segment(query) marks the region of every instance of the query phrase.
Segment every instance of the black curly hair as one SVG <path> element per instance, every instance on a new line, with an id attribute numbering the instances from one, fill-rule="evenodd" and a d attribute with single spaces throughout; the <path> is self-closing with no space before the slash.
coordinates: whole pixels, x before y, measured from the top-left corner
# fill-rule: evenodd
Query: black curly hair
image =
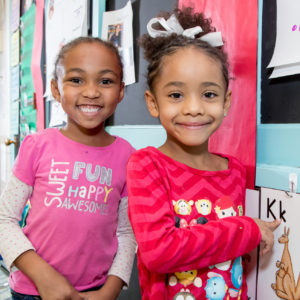
<path id="1" fill-rule="evenodd" d="M 168 12 L 162 12 L 156 17 L 162 17 L 167 20 L 174 13 L 176 17 L 183 29 L 191 28 L 199 25 L 203 31 L 195 36 L 193 39 L 185 36 L 174 33 L 168 36 L 161 36 L 153 38 L 147 33 L 141 36 L 139 40 L 139 44 L 144 50 L 144 57 L 149 63 L 148 67 L 147 82 L 150 89 L 152 92 L 155 78 L 160 74 L 162 63 L 165 56 L 171 55 L 181 48 L 188 47 L 195 47 L 214 59 L 220 62 L 222 66 L 222 71 L 225 82 L 226 90 L 227 90 L 229 84 L 228 65 L 227 55 L 226 54 L 221 47 L 214 47 L 206 42 L 199 39 L 198 38 L 208 33 L 217 31 L 211 24 L 211 19 L 207 18 L 206 19 L 202 13 L 194 13 L 193 8 L 189 7 L 184 7 L 181 9 L 176 8 L 172 13 Z M 163 30 L 162 26 L 159 24 L 153 24 L 153 28 Z"/>
<path id="2" fill-rule="evenodd" d="M 77 46 L 81 44 L 88 43 L 97 43 L 106 47 L 112 51 L 116 56 L 118 63 L 120 67 L 120 73 L 121 83 L 123 79 L 123 65 L 118 51 L 116 47 L 110 42 L 102 40 L 100 38 L 88 36 L 83 36 L 85 37 L 79 37 L 74 39 L 68 43 L 63 46 L 60 51 L 56 58 L 55 62 L 55 66 L 53 74 L 53 78 L 56 80 L 58 79 L 57 72 L 57 67 L 64 59 L 66 54 L 71 50 Z"/>

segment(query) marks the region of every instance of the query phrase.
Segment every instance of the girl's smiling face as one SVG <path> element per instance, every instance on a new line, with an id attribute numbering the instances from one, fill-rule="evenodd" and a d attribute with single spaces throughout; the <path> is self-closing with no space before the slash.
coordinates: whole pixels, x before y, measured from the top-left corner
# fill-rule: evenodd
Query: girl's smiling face
<path id="1" fill-rule="evenodd" d="M 224 116 L 229 110 L 231 98 L 231 93 L 227 91 L 225 81 L 223 77 L 221 63 L 207 55 L 202 50 L 192 47 L 186 47 L 176 51 L 175 53 L 164 57 L 160 68 L 160 72 L 155 79 L 152 92 L 146 91 L 145 96 L 147 105 L 151 115 L 160 119 L 162 126 L 166 129 L 167 135 L 167 139 L 166 144 L 174 144 L 195 147 L 208 144 L 208 139 L 216 130 L 221 124 Z"/>
<path id="2" fill-rule="evenodd" d="M 51 86 L 53 95 L 61 104 L 68 117 L 67 131 L 73 136 L 80 132 L 88 130 L 103 130 L 105 120 L 113 114 L 118 103 L 122 100 L 124 93 L 124 85 L 121 81 L 121 70 L 116 55 L 112 50 L 101 44 L 96 42 L 90 43 L 82 43 L 69 50 L 66 53 L 64 58 L 57 67 L 58 81 L 53 80 Z"/>

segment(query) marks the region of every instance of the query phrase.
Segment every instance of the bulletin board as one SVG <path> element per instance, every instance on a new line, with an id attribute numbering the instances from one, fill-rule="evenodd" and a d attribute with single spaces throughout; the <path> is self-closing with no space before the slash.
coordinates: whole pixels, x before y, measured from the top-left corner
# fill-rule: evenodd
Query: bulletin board
<path id="1" fill-rule="evenodd" d="M 21 142 L 26 135 L 32 133 L 36 132 L 36 113 L 35 98 L 34 96 L 35 92 L 33 80 L 33 76 L 31 70 L 32 54 L 34 37 L 36 6 L 35 4 L 32 4 L 28 10 L 22 15 L 21 20 L 21 38 L 20 57 L 21 55 L 20 64 L 20 88 L 21 100 L 20 117 L 21 121 L 20 124 L 20 128 Z"/>
<path id="2" fill-rule="evenodd" d="M 276 1 L 272 0 L 263 0 L 262 25 L 262 40 L 261 75 L 261 124 L 277 124 L 300 123 L 300 103 L 299 99 L 300 85 L 300 74 L 277 78 L 269 79 L 272 69 L 266 69 L 272 57 L 276 40 L 276 28 L 277 12 Z M 300 40 L 300 31 L 298 27 L 294 34 Z M 295 25 L 300 25 L 300 23 Z"/>
<path id="3" fill-rule="evenodd" d="M 299 134 L 300 130 L 300 103 L 299 99 L 300 83 L 300 75 L 293 75 L 279 78 L 269 79 L 272 69 L 266 69 L 271 60 L 276 42 L 277 26 L 277 1 L 269 0 L 259 0 L 258 52 L 258 69 L 257 102 L 258 111 L 257 118 L 257 147 L 256 180 L 255 182 L 256 186 L 288 191 L 290 190 L 289 178 L 292 173 L 300 177 L 300 158 L 299 154 L 300 144 Z M 299 26 L 295 33 L 300 37 Z M 300 186 L 298 183 L 297 192 L 300 193 Z M 289 5 L 290 1 L 283 3 Z M 287 17 L 288 24 L 290 18 Z"/>

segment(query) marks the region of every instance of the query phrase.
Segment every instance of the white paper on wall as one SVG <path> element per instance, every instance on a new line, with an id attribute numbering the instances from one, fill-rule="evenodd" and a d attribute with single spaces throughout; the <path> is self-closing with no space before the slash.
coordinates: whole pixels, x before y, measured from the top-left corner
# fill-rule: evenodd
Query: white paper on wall
<path id="1" fill-rule="evenodd" d="M 300 194 L 292 194 L 291 198 L 286 192 L 272 189 L 261 188 L 261 219 L 268 221 L 272 221 L 276 218 L 281 218 L 282 222 L 280 226 L 274 233 L 274 239 L 275 241 L 272 253 L 262 257 L 259 260 L 258 282 L 257 289 L 257 300 L 274 299 L 285 299 L 289 300 L 300 299 L 300 280 L 298 280 L 300 276 L 300 251 L 299 228 Z"/>
<path id="2" fill-rule="evenodd" d="M 295 74 L 300 73 L 300 4 L 300 0 L 277 0 L 277 16 L 276 37 L 276 41 L 274 50 L 272 58 L 267 68 L 275 67 L 270 77 L 271 78 L 286 76 Z"/>
<path id="3" fill-rule="evenodd" d="M 293 63 L 295 64 L 286 65 L 275 67 L 274 68 L 272 73 L 270 77 L 268 78 L 275 78 L 287 76 L 296 74 L 300 74 L 300 63 Z"/>
<path id="4" fill-rule="evenodd" d="M 131 1 L 128 1 L 125 7 L 121 9 L 113 11 L 104 12 L 103 15 L 102 28 L 101 39 L 111 41 L 118 49 L 122 59 L 123 64 L 124 82 L 126 86 L 135 82 L 135 70 L 134 66 L 133 45 L 133 39 L 132 22 L 133 14 L 132 10 Z"/>
<path id="5" fill-rule="evenodd" d="M 55 100 L 51 100 L 50 113 L 50 118 L 49 127 L 54 127 L 63 125 L 67 123 L 67 116 L 60 104 L 60 103 Z"/>
<path id="6" fill-rule="evenodd" d="M 80 36 L 87 36 L 87 0 L 48 0 L 45 12 L 46 28 L 45 32 L 46 38 L 46 89 L 45 96 L 49 102 L 53 99 L 51 92 L 51 79 L 53 78 L 54 64 L 57 56 L 62 46 L 69 42 L 71 40 Z M 61 125 L 66 118 L 65 115 L 63 121 L 58 118 L 63 116 L 64 112 L 61 107 L 55 104 L 55 107 L 50 109 L 57 112 L 57 115 L 51 114 L 50 119 L 50 126 L 56 126 Z M 54 105 L 53 100 L 50 105 Z"/>
<path id="7" fill-rule="evenodd" d="M 11 100 L 14 101 L 20 98 L 20 91 L 19 87 L 20 81 L 19 75 L 20 77 L 20 68 L 18 63 L 17 65 L 11 68 L 10 76 L 11 76 L 10 88 L 11 96 Z"/>

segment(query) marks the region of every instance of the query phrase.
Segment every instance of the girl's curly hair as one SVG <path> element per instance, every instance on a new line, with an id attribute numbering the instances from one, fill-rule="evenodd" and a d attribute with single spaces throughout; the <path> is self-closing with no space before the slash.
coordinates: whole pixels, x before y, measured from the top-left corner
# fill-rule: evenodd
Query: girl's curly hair
<path id="1" fill-rule="evenodd" d="M 220 61 L 222 67 L 222 71 L 227 90 L 229 84 L 228 65 L 227 56 L 221 47 L 213 47 L 206 42 L 199 39 L 202 36 L 210 32 L 215 32 L 216 30 L 211 24 L 211 19 L 207 18 L 206 19 L 202 13 L 194 13 L 192 7 L 184 7 L 181 9 L 175 9 L 173 13 L 168 12 L 162 12 L 156 17 L 162 17 L 167 20 L 174 13 L 176 17 L 183 29 L 191 28 L 199 25 L 203 31 L 196 35 L 194 39 L 190 38 L 174 33 L 168 36 L 163 36 L 152 38 L 148 33 L 141 36 L 139 40 L 139 44 L 144 50 L 144 57 L 149 63 L 148 67 L 147 82 L 150 90 L 153 90 L 153 84 L 155 79 L 160 73 L 162 62 L 164 57 L 172 54 L 181 48 L 188 47 L 194 47 L 201 50 L 214 59 Z M 162 26 L 159 24 L 153 24 L 153 29 L 163 30 Z"/>

